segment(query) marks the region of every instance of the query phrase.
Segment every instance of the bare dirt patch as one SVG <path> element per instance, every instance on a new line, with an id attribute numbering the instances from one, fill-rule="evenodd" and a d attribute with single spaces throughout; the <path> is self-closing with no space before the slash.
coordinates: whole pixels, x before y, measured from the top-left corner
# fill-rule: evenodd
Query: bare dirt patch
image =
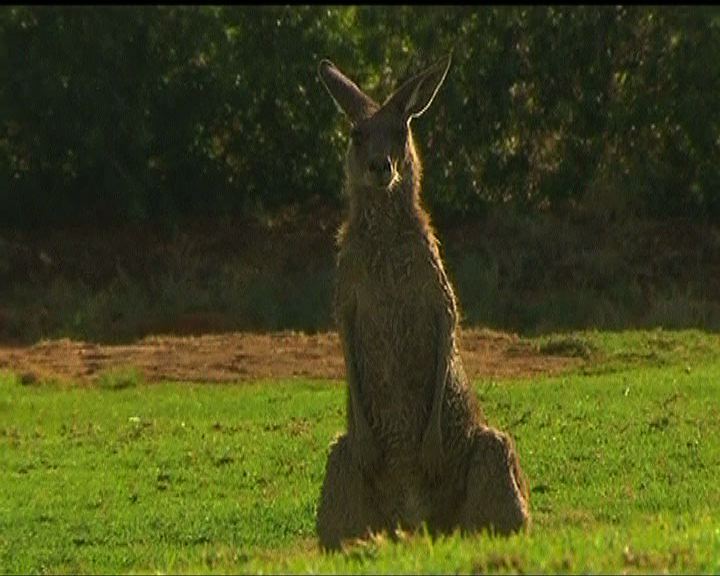
<path id="1" fill-rule="evenodd" d="M 30 347 L 0 347 L 0 368 L 17 373 L 28 382 L 51 379 L 83 383 L 91 382 L 107 370 L 132 367 L 138 370 L 147 382 L 165 381 L 228 382 L 299 376 L 340 380 L 344 378 L 344 366 L 340 344 L 336 332 L 312 334 L 289 331 L 269 334 L 239 333 L 180 337 L 176 336 L 151 336 L 129 345 L 102 345 L 65 339 L 43 341 Z M 469 329 L 462 331 L 460 339 L 461 354 L 469 377 L 506 378 L 558 373 L 582 363 L 582 359 L 541 354 L 534 345 L 514 335 L 486 330 Z"/>

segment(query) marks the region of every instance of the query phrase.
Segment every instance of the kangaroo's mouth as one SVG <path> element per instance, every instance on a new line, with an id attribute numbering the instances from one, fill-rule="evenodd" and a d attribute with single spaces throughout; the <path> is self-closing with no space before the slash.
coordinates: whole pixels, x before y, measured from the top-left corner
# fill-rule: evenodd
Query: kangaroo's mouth
<path id="1" fill-rule="evenodd" d="M 402 179 L 400 172 L 397 169 L 396 163 L 392 163 L 391 178 L 387 184 L 386 189 L 390 191 L 397 187 L 401 183 Z"/>
<path id="2" fill-rule="evenodd" d="M 371 179 L 376 188 L 390 192 L 394 190 L 402 181 L 402 177 L 397 167 L 397 165 L 394 161 L 391 165 L 389 173 L 382 175 L 375 174 L 371 175 Z"/>

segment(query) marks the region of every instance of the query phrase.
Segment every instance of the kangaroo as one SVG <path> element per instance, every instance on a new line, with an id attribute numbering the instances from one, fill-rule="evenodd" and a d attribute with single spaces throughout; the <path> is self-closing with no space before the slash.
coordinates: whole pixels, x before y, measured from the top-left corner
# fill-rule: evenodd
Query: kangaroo
<path id="1" fill-rule="evenodd" d="M 349 216 L 339 231 L 335 310 L 347 372 L 347 433 L 339 437 L 330 448 L 318 509 L 316 527 L 322 548 L 337 549 L 348 539 L 362 538 L 379 531 L 414 530 L 424 524 L 432 534 L 486 529 L 504 535 L 528 526 L 528 490 L 511 437 L 488 426 L 467 379 L 457 348 L 458 311 L 454 291 L 446 275 L 428 213 L 421 206 L 421 165 L 410 128 L 411 120 L 426 112 L 448 73 L 451 59 L 448 55 L 402 85 L 380 106 L 327 59 L 319 64 L 319 76 L 333 99 L 353 124 L 346 162 L 345 188 L 349 197 Z"/>

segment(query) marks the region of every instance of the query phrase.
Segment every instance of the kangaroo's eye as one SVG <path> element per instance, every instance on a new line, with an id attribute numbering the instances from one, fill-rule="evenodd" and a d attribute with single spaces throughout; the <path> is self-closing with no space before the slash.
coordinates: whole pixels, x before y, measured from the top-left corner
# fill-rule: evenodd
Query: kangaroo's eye
<path id="1" fill-rule="evenodd" d="M 358 128 L 353 128 L 350 133 L 350 136 L 353 143 L 357 145 L 358 144 L 362 141 L 362 133 L 360 129 Z"/>

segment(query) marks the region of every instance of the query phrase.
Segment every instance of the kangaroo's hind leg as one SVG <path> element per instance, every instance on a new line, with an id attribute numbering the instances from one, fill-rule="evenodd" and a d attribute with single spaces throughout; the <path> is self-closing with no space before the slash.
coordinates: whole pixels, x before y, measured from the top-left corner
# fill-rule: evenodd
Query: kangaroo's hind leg
<path id="1" fill-rule="evenodd" d="M 351 447 L 347 435 L 343 435 L 333 444 L 328 459 L 317 515 L 317 531 L 321 546 L 326 549 L 339 549 L 344 540 L 364 537 L 383 528 L 385 523 L 381 513 L 376 491 L 354 463 L 351 453 Z"/>
<path id="2" fill-rule="evenodd" d="M 526 484 L 512 440 L 509 436 L 491 428 L 479 427 L 471 437 L 471 448 L 467 478 L 465 501 L 460 510 L 459 524 L 462 529 L 471 532 L 486 529 L 506 535 L 526 527 L 529 522 L 528 496 Z"/>

